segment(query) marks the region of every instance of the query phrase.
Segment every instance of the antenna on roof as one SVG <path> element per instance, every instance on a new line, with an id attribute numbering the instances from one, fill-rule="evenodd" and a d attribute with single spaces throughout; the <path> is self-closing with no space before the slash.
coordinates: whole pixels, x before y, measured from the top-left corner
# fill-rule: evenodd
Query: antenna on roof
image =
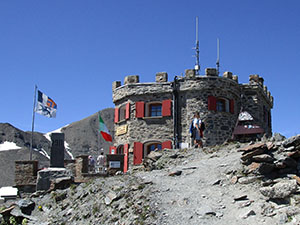
<path id="1" fill-rule="evenodd" d="M 199 75 L 200 66 L 199 63 L 199 47 L 198 32 L 198 17 L 196 17 L 196 45 L 194 49 L 196 50 L 196 62 L 195 67 L 196 75 Z"/>
<path id="2" fill-rule="evenodd" d="M 218 37 L 217 39 L 217 57 L 216 66 L 217 74 L 219 75 L 220 60 L 220 42 Z"/>

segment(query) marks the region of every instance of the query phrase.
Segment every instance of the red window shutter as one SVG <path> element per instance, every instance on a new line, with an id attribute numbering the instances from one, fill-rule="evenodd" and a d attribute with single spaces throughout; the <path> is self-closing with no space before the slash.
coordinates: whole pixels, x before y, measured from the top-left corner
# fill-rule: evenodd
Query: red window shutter
<path id="1" fill-rule="evenodd" d="M 171 111 L 172 113 L 171 106 L 172 100 L 168 99 L 169 100 L 163 100 L 162 103 L 162 116 L 171 116 Z"/>
<path id="2" fill-rule="evenodd" d="M 115 113 L 114 117 L 115 115 L 114 122 L 117 123 L 119 122 L 119 109 L 117 106 L 115 109 Z"/>
<path id="3" fill-rule="evenodd" d="M 172 141 L 166 141 L 162 143 L 162 149 L 172 149 Z"/>
<path id="4" fill-rule="evenodd" d="M 133 151 L 134 155 L 133 164 L 135 165 L 140 164 L 142 163 L 143 153 L 143 144 L 139 142 L 134 142 L 134 149 Z"/>
<path id="5" fill-rule="evenodd" d="M 143 118 L 144 116 L 144 110 L 145 112 L 144 106 L 144 102 L 137 102 L 135 103 L 136 105 L 136 118 Z"/>
<path id="6" fill-rule="evenodd" d="M 116 147 L 114 146 L 110 146 L 109 149 L 109 154 L 116 154 Z"/>
<path id="7" fill-rule="evenodd" d="M 216 97 L 212 96 L 208 96 L 208 110 L 211 110 L 216 111 Z"/>
<path id="8" fill-rule="evenodd" d="M 126 106 L 125 118 L 126 120 L 130 118 L 130 103 L 127 103 Z"/>
<path id="9" fill-rule="evenodd" d="M 128 158 L 129 148 L 129 144 L 125 144 L 124 147 L 124 167 L 123 171 L 125 174 L 128 170 Z"/>
<path id="10" fill-rule="evenodd" d="M 230 101 L 230 113 L 234 114 L 234 101 L 232 98 Z"/>

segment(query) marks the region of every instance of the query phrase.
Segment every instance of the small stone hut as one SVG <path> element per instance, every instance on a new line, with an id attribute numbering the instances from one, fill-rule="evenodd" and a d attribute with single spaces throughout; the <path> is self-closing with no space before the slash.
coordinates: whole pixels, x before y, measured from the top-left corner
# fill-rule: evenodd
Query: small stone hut
<path id="1" fill-rule="evenodd" d="M 240 135 L 249 133 L 249 129 L 237 129 L 239 114 L 246 111 L 253 117 L 252 123 L 263 132 L 254 133 L 256 138 L 264 136 L 272 136 L 271 115 L 271 110 L 273 106 L 273 98 L 264 83 L 264 79 L 258 75 L 249 75 L 249 83 L 241 85 L 238 81 L 238 76 L 234 75 L 230 72 L 225 72 L 223 76 L 219 76 L 216 68 L 207 68 L 204 75 L 196 75 L 196 70 L 191 69 L 185 70 L 185 76 L 181 77 L 176 76 L 172 81 L 168 81 L 168 74 L 165 72 L 156 73 L 156 82 L 146 83 L 140 83 L 138 74 L 125 77 L 123 86 L 120 81 L 113 82 L 113 101 L 115 105 L 115 114 L 114 118 L 115 130 L 115 137 L 113 146 L 110 147 L 110 154 L 124 154 L 126 165 L 125 172 L 130 163 L 136 164 L 140 164 L 149 152 L 156 149 L 175 148 L 185 148 L 190 146 L 191 140 L 189 132 L 189 128 L 194 112 L 199 112 L 201 119 L 205 122 L 206 128 L 204 132 L 204 145 L 207 146 L 224 143 L 226 140 L 237 137 Z M 127 161 L 129 153 L 133 153 L 133 157 L 132 162 Z"/>

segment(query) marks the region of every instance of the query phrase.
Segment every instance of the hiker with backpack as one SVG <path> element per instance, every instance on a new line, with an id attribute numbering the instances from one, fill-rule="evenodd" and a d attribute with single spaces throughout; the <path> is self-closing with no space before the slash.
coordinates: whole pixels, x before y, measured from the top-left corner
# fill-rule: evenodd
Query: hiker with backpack
<path id="1" fill-rule="evenodd" d="M 202 139 L 203 135 L 203 131 L 204 129 L 201 130 L 201 124 L 203 129 L 204 123 L 203 125 L 201 118 L 200 120 L 200 116 L 199 112 L 196 112 L 194 115 L 194 119 L 192 121 L 191 127 L 192 137 L 194 140 L 194 144 L 196 148 L 202 148 L 203 146 Z"/>

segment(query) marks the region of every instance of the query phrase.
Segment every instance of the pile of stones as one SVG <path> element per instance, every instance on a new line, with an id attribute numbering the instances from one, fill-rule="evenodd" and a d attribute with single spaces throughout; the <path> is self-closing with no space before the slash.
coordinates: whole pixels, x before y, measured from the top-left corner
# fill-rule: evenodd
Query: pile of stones
<path id="1" fill-rule="evenodd" d="M 268 198 L 273 200 L 290 201 L 289 197 L 298 192 L 299 190 L 300 179 L 298 176 L 300 173 L 300 135 L 299 135 L 286 139 L 276 138 L 274 137 L 269 140 L 251 144 L 242 148 L 238 149 L 238 151 L 242 152 L 241 160 L 244 167 L 242 174 L 245 176 L 238 176 L 236 180 L 237 181 L 244 184 L 253 182 L 259 179 L 263 187 L 260 190 L 261 194 Z"/>

